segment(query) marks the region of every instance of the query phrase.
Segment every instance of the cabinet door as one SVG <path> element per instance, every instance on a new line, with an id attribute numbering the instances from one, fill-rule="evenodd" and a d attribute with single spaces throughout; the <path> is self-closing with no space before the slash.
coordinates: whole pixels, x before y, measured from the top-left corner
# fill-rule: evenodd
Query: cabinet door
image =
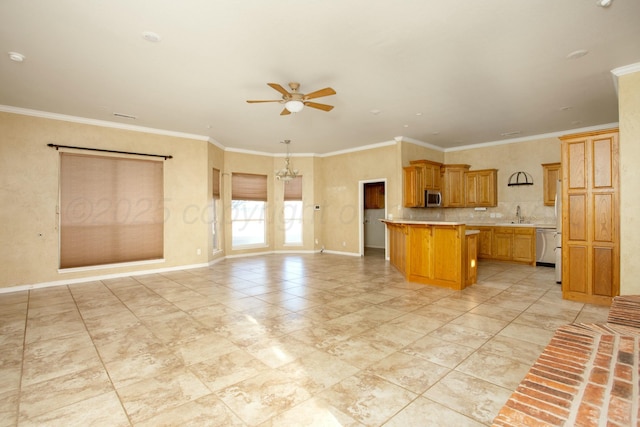
<path id="1" fill-rule="evenodd" d="M 466 236 L 460 234 L 460 228 L 456 226 L 451 227 L 447 226 L 433 226 L 434 242 L 432 257 L 433 263 L 433 278 L 442 283 L 450 283 L 453 287 L 458 285 L 462 280 L 462 255 L 461 251 L 462 245 L 462 240 Z"/>
<path id="2" fill-rule="evenodd" d="M 410 166 L 403 168 L 404 176 L 404 206 L 409 208 L 416 207 L 424 207 L 424 192 L 422 182 L 422 167 Z"/>
<path id="3" fill-rule="evenodd" d="M 500 260 L 512 260 L 513 231 L 512 229 L 504 227 L 495 227 L 493 235 L 493 258 Z"/>
<path id="4" fill-rule="evenodd" d="M 432 255 L 431 247 L 432 243 L 432 227 L 421 227 L 415 226 L 409 228 L 409 268 L 409 275 L 422 277 L 427 279 L 433 277 L 432 268 L 434 264 L 430 262 Z"/>
<path id="5" fill-rule="evenodd" d="M 444 167 L 442 188 L 443 194 L 443 207 L 465 207 L 465 172 L 469 170 L 469 165 L 445 165 Z"/>
<path id="6" fill-rule="evenodd" d="M 467 172 L 465 175 L 465 205 L 468 207 L 473 207 L 478 206 L 478 174 L 474 172 Z"/>
<path id="7" fill-rule="evenodd" d="M 557 185 L 557 181 L 561 179 L 561 163 L 551 163 L 549 164 L 542 164 L 543 170 L 543 201 L 544 205 L 549 206 L 555 206 L 555 201 Z M 562 195 L 557 195 L 560 197 Z"/>
<path id="8" fill-rule="evenodd" d="M 488 207 L 492 207 L 497 206 L 497 170 L 484 170 L 477 172 L 477 189 L 476 200 L 477 206 Z"/>
<path id="9" fill-rule="evenodd" d="M 478 239 L 478 257 L 480 258 L 491 259 L 493 256 L 492 245 L 493 247 L 493 229 L 490 227 L 478 227 L 480 233 Z"/>
<path id="10" fill-rule="evenodd" d="M 618 132 L 609 130 L 562 137 L 562 169 L 563 193 L 562 276 L 563 298 L 582 302 L 600 304 L 610 304 L 611 298 L 619 294 L 620 245 L 619 230 L 619 207 Z"/>
<path id="11" fill-rule="evenodd" d="M 535 265 L 535 229 L 531 228 L 521 229 L 514 229 L 513 239 L 512 258 L 514 261 L 523 262 L 530 264 Z"/>

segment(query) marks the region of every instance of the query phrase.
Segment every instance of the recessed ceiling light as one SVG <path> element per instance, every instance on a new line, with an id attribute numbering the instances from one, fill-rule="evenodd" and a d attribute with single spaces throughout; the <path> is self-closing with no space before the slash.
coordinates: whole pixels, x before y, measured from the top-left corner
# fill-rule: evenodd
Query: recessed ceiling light
<path id="1" fill-rule="evenodd" d="M 138 118 L 136 116 L 120 113 L 115 112 L 114 111 L 113 116 L 120 118 L 121 118 L 129 119 L 134 120 Z"/>
<path id="2" fill-rule="evenodd" d="M 11 60 L 15 62 L 22 62 L 25 60 L 25 56 L 17 52 L 8 52 L 8 55 Z"/>
<path id="3" fill-rule="evenodd" d="M 409 126 L 410 125 L 406 124 L 402 126 L 405 128 L 408 128 Z"/>
<path id="4" fill-rule="evenodd" d="M 521 133 L 521 131 L 513 131 L 509 132 L 505 132 L 500 134 L 502 136 L 512 136 L 517 135 Z"/>
<path id="5" fill-rule="evenodd" d="M 582 57 L 588 54 L 588 51 L 583 49 L 582 49 L 571 52 L 567 56 L 567 58 L 570 59 L 577 59 Z"/>
<path id="6" fill-rule="evenodd" d="M 610 6 L 612 2 L 612 0 L 597 0 L 596 4 L 601 7 L 603 7 L 605 8 Z"/>
<path id="7" fill-rule="evenodd" d="M 424 113 L 418 112 L 414 115 L 419 116 L 423 116 L 421 115 Z"/>
<path id="8" fill-rule="evenodd" d="M 563 111 L 567 111 L 571 109 L 573 107 L 569 106 L 563 106 L 565 107 L 561 107 L 560 110 Z"/>
<path id="9" fill-rule="evenodd" d="M 142 33 L 142 37 L 146 40 L 150 42 L 156 43 L 160 41 L 161 39 L 160 35 L 154 32 L 149 31 L 145 31 Z"/>
<path id="10" fill-rule="evenodd" d="M 381 112 L 382 111 L 378 109 L 374 109 L 370 111 L 371 114 L 376 115 L 380 114 Z"/>
<path id="11" fill-rule="evenodd" d="M 432 135 L 436 136 L 434 135 L 438 135 L 441 133 L 437 131 L 436 132 L 432 132 Z"/>

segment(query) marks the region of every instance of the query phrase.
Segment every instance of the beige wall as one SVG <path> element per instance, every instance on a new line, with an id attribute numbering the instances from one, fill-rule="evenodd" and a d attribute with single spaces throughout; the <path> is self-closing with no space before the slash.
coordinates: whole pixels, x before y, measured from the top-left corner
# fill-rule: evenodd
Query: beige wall
<path id="1" fill-rule="evenodd" d="M 640 251 L 639 213 L 640 207 L 640 193 L 638 189 L 640 182 L 640 72 L 632 73 L 618 78 L 620 121 L 619 119 L 620 139 L 620 150 L 621 224 L 620 228 L 621 238 L 621 256 L 620 293 L 624 295 L 640 294 L 640 265 L 636 259 Z"/>
<path id="2" fill-rule="evenodd" d="M 560 162 L 560 155 L 561 143 L 557 138 L 547 138 L 542 139 L 456 151 L 447 152 L 444 156 L 447 164 L 467 164 L 471 166 L 470 170 L 485 169 L 498 169 L 497 176 L 498 206 L 494 208 L 489 208 L 484 212 L 471 209 L 447 209 L 445 215 L 447 220 L 481 221 L 511 220 L 515 218 L 517 205 L 521 207 L 522 215 L 532 222 L 551 224 L 555 222 L 553 207 L 543 206 L 543 181 L 542 164 Z M 509 179 L 512 174 L 521 171 L 529 173 L 533 179 L 533 185 L 513 186 L 508 186 Z"/>
<path id="3" fill-rule="evenodd" d="M 209 208 L 208 206 L 208 218 L 209 223 L 208 240 L 208 246 L 209 262 L 224 257 L 225 237 L 223 233 L 223 225 L 225 221 L 224 212 L 222 205 L 224 197 L 224 193 L 222 183 L 222 176 L 220 176 L 220 198 L 217 202 L 217 206 L 218 238 L 218 248 L 214 251 L 213 244 L 212 223 L 214 220 L 212 213 L 213 211 L 212 207 L 214 202 L 213 197 L 213 190 L 212 186 L 213 178 L 213 170 L 214 168 L 222 172 L 224 169 L 224 150 L 212 144 L 208 144 L 208 182 L 207 191 Z"/>
<path id="4" fill-rule="evenodd" d="M 208 261 L 207 223 L 199 219 L 207 206 L 207 142 L 203 141 L 95 126 L 8 113 L 0 113 L 0 169 L 2 176 L 0 199 L 0 232 L 2 269 L 0 267 L 0 287 L 8 287 L 69 280 L 78 278 L 154 269 L 202 264 Z M 165 199 L 164 262 L 156 264 L 99 269 L 70 273 L 58 273 L 58 218 L 56 214 L 58 199 L 58 178 L 59 152 L 45 145 L 48 143 L 147 153 L 169 154 L 175 157 L 164 162 L 164 193 Z"/>
<path id="5" fill-rule="evenodd" d="M 320 217 L 319 221 L 322 229 L 321 243 L 327 251 L 332 251 L 359 254 L 360 250 L 359 244 L 361 225 L 359 219 L 360 206 L 359 193 L 360 181 L 368 180 L 387 179 L 386 192 L 388 209 L 401 203 L 401 184 L 398 180 L 397 143 L 382 147 L 325 157 L 321 164 L 321 173 L 323 182 L 322 191 L 321 209 L 318 213 Z"/>
<path id="6" fill-rule="evenodd" d="M 284 182 L 275 180 L 275 171 L 284 168 L 284 158 L 265 155 L 252 154 L 230 151 L 224 153 L 224 165 L 222 178 L 223 194 L 224 218 L 222 229 L 225 237 L 224 248 L 225 254 L 231 256 L 277 251 L 313 251 L 315 244 L 315 228 L 307 226 L 303 231 L 303 246 L 290 246 L 284 245 L 283 211 L 284 205 Z M 267 245 L 260 247 L 233 250 L 232 246 L 231 233 L 231 177 L 232 173 L 245 173 L 267 175 L 268 200 L 267 209 Z M 314 157 L 291 157 L 291 167 L 297 169 L 303 180 L 303 203 L 304 209 L 303 224 L 313 224 L 315 215 L 313 209 L 314 197 L 315 167 L 316 163 Z"/>

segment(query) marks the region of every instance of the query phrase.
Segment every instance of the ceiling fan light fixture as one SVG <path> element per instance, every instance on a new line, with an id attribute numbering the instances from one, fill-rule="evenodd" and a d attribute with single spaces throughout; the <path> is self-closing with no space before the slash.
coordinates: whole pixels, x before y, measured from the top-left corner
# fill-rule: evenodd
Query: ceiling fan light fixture
<path id="1" fill-rule="evenodd" d="M 302 101 L 298 100 L 290 100 L 285 103 L 285 107 L 289 112 L 294 113 L 300 112 L 304 107 L 304 103 Z"/>

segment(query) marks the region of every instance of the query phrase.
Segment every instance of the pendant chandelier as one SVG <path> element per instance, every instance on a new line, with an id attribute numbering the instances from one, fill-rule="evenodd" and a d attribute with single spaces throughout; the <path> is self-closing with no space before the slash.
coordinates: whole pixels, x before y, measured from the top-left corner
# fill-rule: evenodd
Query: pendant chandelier
<path id="1" fill-rule="evenodd" d="M 285 140 L 280 142 L 286 145 L 285 168 L 276 171 L 275 176 L 277 180 L 284 181 L 286 183 L 291 180 L 295 178 L 298 174 L 298 170 L 292 169 L 290 163 L 289 145 L 291 141 L 289 140 Z"/>

